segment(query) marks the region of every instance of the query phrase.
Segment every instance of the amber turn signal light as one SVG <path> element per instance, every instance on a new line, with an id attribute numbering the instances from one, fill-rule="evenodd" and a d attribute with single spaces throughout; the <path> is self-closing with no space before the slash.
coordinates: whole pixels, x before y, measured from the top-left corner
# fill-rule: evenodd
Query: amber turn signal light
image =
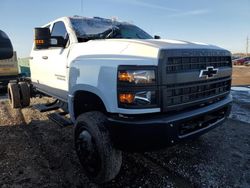
<path id="1" fill-rule="evenodd" d="M 35 40 L 35 44 L 44 44 L 44 40 Z"/>
<path id="2" fill-rule="evenodd" d="M 121 103 L 125 103 L 130 104 L 134 102 L 135 95 L 130 93 L 125 93 L 127 94 L 119 94 L 119 100 Z"/>

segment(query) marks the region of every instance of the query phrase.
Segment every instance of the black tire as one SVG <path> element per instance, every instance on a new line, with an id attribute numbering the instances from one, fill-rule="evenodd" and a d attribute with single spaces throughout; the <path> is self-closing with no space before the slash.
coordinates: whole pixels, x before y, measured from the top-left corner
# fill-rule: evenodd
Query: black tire
<path id="1" fill-rule="evenodd" d="M 100 184 L 101 183 L 107 182 L 113 179 L 119 173 L 122 162 L 122 152 L 114 148 L 112 143 L 110 139 L 109 133 L 107 129 L 104 125 L 106 118 L 102 113 L 98 112 L 88 112 L 80 115 L 77 119 L 75 125 L 75 133 L 74 137 L 75 143 L 75 149 L 81 164 L 88 177 L 93 181 Z"/>
<path id="2" fill-rule="evenodd" d="M 27 83 L 25 82 L 19 82 L 20 94 L 20 98 L 22 107 L 26 107 L 30 105 L 30 89 Z"/>
<path id="3" fill-rule="evenodd" d="M 17 83 L 9 83 L 8 86 L 8 95 L 10 104 L 12 108 L 20 108 L 21 106 L 20 93 L 19 88 Z"/>

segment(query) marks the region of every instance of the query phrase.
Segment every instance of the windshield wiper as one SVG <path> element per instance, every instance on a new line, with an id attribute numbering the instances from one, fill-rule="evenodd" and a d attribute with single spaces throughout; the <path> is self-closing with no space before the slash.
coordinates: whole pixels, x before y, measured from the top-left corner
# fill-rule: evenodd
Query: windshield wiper
<path id="1" fill-rule="evenodd" d="M 105 32 L 107 32 L 106 38 L 105 36 L 106 39 L 115 37 L 116 36 L 118 31 L 120 31 L 119 27 L 115 26 L 113 26 L 113 27 L 109 29 Z"/>

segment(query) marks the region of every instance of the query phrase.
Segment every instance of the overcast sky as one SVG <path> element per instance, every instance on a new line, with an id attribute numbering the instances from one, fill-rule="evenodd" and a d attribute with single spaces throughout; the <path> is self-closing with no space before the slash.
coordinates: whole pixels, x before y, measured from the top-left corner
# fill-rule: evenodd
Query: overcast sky
<path id="1" fill-rule="evenodd" d="M 163 38 L 176 39 L 214 44 L 227 49 L 233 52 L 245 52 L 247 34 L 250 38 L 250 0 L 0 0 L 0 29 L 5 31 L 11 39 L 19 57 L 25 57 L 29 56 L 33 38 L 33 28 L 39 26 L 43 25 L 59 17 L 66 16 L 80 15 L 90 17 L 96 16 L 108 18 L 117 17 L 119 20 L 131 22 L 142 28 L 152 35 L 159 35 Z"/>

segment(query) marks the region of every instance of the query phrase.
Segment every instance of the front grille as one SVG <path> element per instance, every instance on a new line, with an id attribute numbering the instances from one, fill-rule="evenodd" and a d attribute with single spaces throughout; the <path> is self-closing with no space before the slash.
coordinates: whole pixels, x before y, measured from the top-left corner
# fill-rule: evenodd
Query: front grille
<path id="1" fill-rule="evenodd" d="M 175 84 L 171 84 L 167 85 L 165 90 L 164 95 L 166 99 L 164 107 L 165 111 L 173 110 L 177 110 L 180 108 L 193 106 L 198 104 L 201 105 L 205 105 L 205 101 L 206 102 L 212 103 L 214 100 L 214 102 L 220 98 L 225 96 L 230 91 L 231 83 L 231 78 L 229 77 L 223 77 L 225 78 L 221 78 L 210 80 L 200 81 L 185 83 Z"/>
<path id="2" fill-rule="evenodd" d="M 197 70 L 204 69 L 209 66 L 213 66 L 214 68 L 225 67 L 231 66 L 231 56 L 204 56 L 198 57 L 168 57 L 167 60 L 166 73 L 180 72 L 192 70 Z"/>
<path id="3" fill-rule="evenodd" d="M 158 71 L 161 88 L 161 102 L 162 112 L 175 113 L 178 111 L 185 111 L 209 105 L 223 99 L 223 98 L 230 93 L 232 68 L 231 55 L 229 51 L 218 49 L 163 49 L 159 55 L 159 66 Z M 217 74 L 213 75 L 214 77 L 208 79 L 200 76 L 202 70 L 205 70 L 211 66 L 217 69 Z"/>

